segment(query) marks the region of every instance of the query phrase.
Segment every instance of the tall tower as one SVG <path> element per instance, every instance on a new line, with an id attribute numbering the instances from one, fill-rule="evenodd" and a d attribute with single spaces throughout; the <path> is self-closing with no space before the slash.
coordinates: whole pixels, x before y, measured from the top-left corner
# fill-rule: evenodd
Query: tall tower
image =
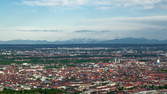
<path id="1" fill-rule="evenodd" d="M 114 61 L 114 63 L 117 63 L 117 58 L 115 58 Z"/>
<path id="2" fill-rule="evenodd" d="M 155 63 L 160 64 L 160 59 L 157 59 L 157 62 Z"/>
<path id="3" fill-rule="evenodd" d="M 119 58 L 114 58 L 114 63 L 120 63 L 121 62 Z"/>

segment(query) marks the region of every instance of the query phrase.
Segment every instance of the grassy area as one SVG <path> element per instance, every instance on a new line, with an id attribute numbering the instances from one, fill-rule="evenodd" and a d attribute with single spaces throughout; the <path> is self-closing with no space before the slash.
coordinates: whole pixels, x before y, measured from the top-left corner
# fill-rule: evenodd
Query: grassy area
<path id="1" fill-rule="evenodd" d="M 96 63 L 101 62 L 105 63 L 103 62 L 108 62 L 112 60 L 110 59 L 101 59 L 97 60 L 93 59 L 83 59 L 85 58 L 81 59 L 73 58 L 74 59 L 70 58 L 61 58 L 57 59 L 56 57 L 28 57 L 30 58 L 25 57 L 19 58 L 21 57 L 11 56 L 14 58 L 8 58 L 4 56 L 0 56 L 0 64 L 5 65 L 6 65 L 10 64 L 15 63 L 19 64 L 24 63 L 40 64 L 47 64 L 58 63 L 63 64 L 74 63 L 78 64 L 76 63 L 87 63 L 91 62 Z M 16 61 L 17 59 L 21 61 Z M 24 60 L 28 60 L 29 61 L 24 61 Z"/>
<path id="2" fill-rule="evenodd" d="M 0 91 L 0 94 L 67 94 L 65 91 L 56 89 L 40 89 L 26 90 L 17 91 L 6 89 L 2 91 Z"/>

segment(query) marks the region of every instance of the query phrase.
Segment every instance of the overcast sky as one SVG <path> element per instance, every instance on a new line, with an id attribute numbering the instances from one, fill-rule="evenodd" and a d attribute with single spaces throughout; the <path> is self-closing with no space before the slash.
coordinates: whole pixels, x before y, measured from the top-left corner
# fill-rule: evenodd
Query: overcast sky
<path id="1" fill-rule="evenodd" d="M 82 39 L 89 39 L 108 40 L 118 38 L 132 37 L 137 38 L 159 39 L 162 40 L 167 39 L 167 0 L 0 0 L 0 40 L 16 40 L 20 39 L 25 40 L 46 40 L 53 41 L 57 40 Z"/>

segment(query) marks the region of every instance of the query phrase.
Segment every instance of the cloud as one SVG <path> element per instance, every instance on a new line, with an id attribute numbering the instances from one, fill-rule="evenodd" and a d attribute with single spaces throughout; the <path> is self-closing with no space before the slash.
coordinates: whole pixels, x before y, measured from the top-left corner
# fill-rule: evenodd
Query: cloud
<path id="1" fill-rule="evenodd" d="M 133 7 L 147 9 L 159 8 L 160 9 L 167 9 L 166 4 L 167 6 L 167 1 L 165 0 L 22 0 L 22 3 L 26 5 L 35 6 L 54 6 L 58 7 L 67 6 L 73 7 L 74 6 L 91 6 L 95 7 L 99 9 L 111 9 L 113 7 L 122 8 Z"/>
<path id="2" fill-rule="evenodd" d="M 108 40 L 116 38 L 133 37 L 137 38 L 141 37 L 153 39 L 167 39 L 166 37 L 167 31 L 167 16 L 163 15 L 165 16 L 154 16 L 134 17 L 121 17 L 101 18 L 96 18 L 80 20 L 78 23 L 80 25 L 74 26 L 71 25 L 67 26 L 44 26 L 46 27 L 40 26 L 37 27 L 33 26 L 20 26 L 8 28 L 0 28 L 1 35 L 0 36 L 0 40 L 18 39 L 22 39 L 41 40 L 52 40 L 50 41 L 59 40 L 77 39 L 79 38 L 104 40 Z"/>
<path id="3" fill-rule="evenodd" d="M 36 6 L 74 6 L 83 5 L 85 2 L 85 0 L 23 0 L 22 3 L 27 5 Z"/>
<path id="4" fill-rule="evenodd" d="M 92 29 L 91 30 L 94 28 L 96 30 L 101 30 L 101 31 L 105 30 L 109 31 L 107 30 L 118 31 L 131 31 L 148 30 L 167 30 L 167 26 L 166 28 L 167 22 L 167 16 L 146 16 L 142 17 L 119 17 L 103 18 L 98 18 L 83 20 L 80 22 L 84 25 L 87 25 L 88 27 L 87 28 L 86 30 Z M 88 29 L 88 28 L 89 27 L 91 28 Z"/>
<path id="5" fill-rule="evenodd" d="M 100 8 L 105 9 L 110 9 L 112 7 L 118 7 L 125 8 L 129 7 L 127 8 L 132 7 L 147 9 L 160 8 L 162 9 L 166 4 L 167 6 L 167 1 L 165 0 L 95 0 L 95 5 L 98 5 Z"/>
<path id="6" fill-rule="evenodd" d="M 93 18 L 89 19 L 87 18 L 79 20 L 78 19 L 77 25 L 67 25 L 59 26 L 61 25 L 49 26 L 19 26 L 8 28 L 10 27 L 5 28 L 1 28 L 1 31 L 6 30 L 4 31 L 8 31 L 15 30 L 13 31 L 34 32 L 71 32 L 75 31 L 80 32 L 87 32 L 102 31 L 106 31 L 110 30 L 115 31 L 132 31 L 149 29 L 160 30 L 165 30 L 167 29 L 166 24 L 167 26 L 167 17 L 166 15 L 163 15 L 159 16 L 152 16 L 134 17 L 118 17 L 100 18 Z"/>
<path id="7" fill-rule="evenodd" d="M 82 20 L 83 23 L 101 23 L 105 24 L 110 23 L 138 23 L 147 24 L 145 23 L 151 24 L 152 22 L 152 24 L 167 23 L 167 16 L 165 15 L 163 16 L 150 16 L 136 17 L 118 17 L 104 18 L 98 18 L 92 19 Z"/>
<path id="8" fill-rule="evenodd" d="M 27 30 L 23 29 L 20 29 L 15 31 L 28 32 L 63 32 L 62 30 L 58 30 L 54 29 L 56 30 L 52 29 L 31 29 Z"/>

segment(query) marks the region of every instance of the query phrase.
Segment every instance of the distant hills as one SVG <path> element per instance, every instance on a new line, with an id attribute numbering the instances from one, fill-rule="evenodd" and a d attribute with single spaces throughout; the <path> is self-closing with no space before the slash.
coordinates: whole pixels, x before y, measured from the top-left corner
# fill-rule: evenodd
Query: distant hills
<path id="1" fill-rule="evenodd" d="M 0 44 L 46 44 L 50 43 L 50 42 L 43 40 L 45 41 L 37 40 L 11 40 L 9 41 L 0 41 Z"/>
<path id="2" fill-rule="evenodd" d="M 167 40 L 159 40 L 151 39 L 153 40 L 141 38 L 123 38 L 121 39 L 106 40 L 104 41 L 100 40 L 84 39 L 76 39 L 63 41 L 59 41 L 51 42 L 44 40 L 18 40 L 4 41 L 0 41 L 0 44 L 167 44 Z"/>

